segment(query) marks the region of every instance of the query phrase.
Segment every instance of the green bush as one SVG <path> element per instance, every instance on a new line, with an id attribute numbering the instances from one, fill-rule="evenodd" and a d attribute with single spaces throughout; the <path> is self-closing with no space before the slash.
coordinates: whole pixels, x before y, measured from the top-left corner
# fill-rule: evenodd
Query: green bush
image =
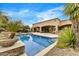
<path id="1" fill-rule="evenodd" d="M 21 27 L 22 26 L 20 21 L 9 21 L 7 25 L 6 29 L 11 32 L 17 32 L 17 29 L 18 31 Z"/>
<path id="2" fill-rule="evenodd" d="M 75 48 L 76 42 L 76 38 L 72 29 L 70 28 L 65 28 L 59 36 L 59 39 L 58 37 L 59 41 L 57 46 L 60 48 L 65 48 L 70 47 Z"/>

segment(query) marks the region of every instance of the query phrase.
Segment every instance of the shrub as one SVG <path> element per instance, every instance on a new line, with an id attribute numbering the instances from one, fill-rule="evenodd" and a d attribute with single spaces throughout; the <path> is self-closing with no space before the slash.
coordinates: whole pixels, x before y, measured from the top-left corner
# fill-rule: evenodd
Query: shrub
<path id="1" fill-rule="evenodd" d="M 65 48 L 70 47 L 75 48 L 76 42 L 76 38 L 72 29 L 70 28 L 65 28 L 59 36 L 59 39 L 58 37 L 59 41 L 57 46 L 60 48 Z"/>
<path id="2" fill-rule="evenodd" d="M 11 32 L 18 32 L 16 31 L 20 29 L 22 25 L 21 26 L 21 22 L 17 21 L 9 21 L 7 25 L 6 29 Z"/>

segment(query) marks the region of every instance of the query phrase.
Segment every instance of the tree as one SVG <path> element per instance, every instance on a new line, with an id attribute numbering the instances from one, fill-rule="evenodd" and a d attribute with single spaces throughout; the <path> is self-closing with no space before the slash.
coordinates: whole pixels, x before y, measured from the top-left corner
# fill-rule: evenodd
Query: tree
<path id="1" fill-rule="evenodd" d="M 65 3 L 65 7 L 64 11 L 65 15 L 69 16 L 71 21 L 72 21 L 72 27 L 74 34 L 75 35 L 77 40 L 76 42 L 77 44 L 79 42 L 78 38 L 79 40 L 79 3 L 74 3 L 68 4 L 70 3 L 66 4 Z M 75 45 L 77 46 L 79 44 Z"/>
<path id="2" fill-rule="evenodd" d="M 6 27 L 6 30 L 11 32 L 10 38 L 12 39 L 13 37 L 14 39 L 15 33 L 16 32 L 22 27 L 22 23 L 19 21 L 9 21 Z"/>
<path id="3" fill-rule="evenodd" d="M 77 36 L 77 35 L 79 31 L 78 32 L 79 28 L 79 4 L 77 3 L 69 3 L 71 4 L 67 3 L 69 4 L 65 4 L 65 8 L 64 11 L 65 15 L 69 16 L 71 21 L 72 21 L 73 24 L 72 25 L 73 31 L 76 36 Z"/>
<path id="4" fill-rule="evenodd" d="M 1 27 L 5 28 L 7 23 L 8 23 L 9 19 L 7 15 L 6 17 L 1 11 L 0 13 L 0 27 Z"/>
<path id="5" fill-rule="evenodd" d="M 30 27 L 28 25 L 24 25 L 26 26 L 23 26 L 23 32 L 29 32 L 30 31 Z"/>
<path id="6" fill-rule="evenodd" d="M 17 32 L 17 30 L 18 30 L 22 27 L 22 23 L 19 21 L 9 21 L 7 25 L 6 29 L 11 32 Z"/>
<path id="7" fill-rule="evenodd" d="M 78 38 L 79 40 L 78 34 L 79 36 L 79 3 L 73 3 L 69 4 L 65 4 L 65 8 L 64 11 L 65 15 L 69 16 L 71 21 L 72 21 L 72 27 L 74 34 L 75 35 L 77 40 L 76 43 L 79 42 Z"/>

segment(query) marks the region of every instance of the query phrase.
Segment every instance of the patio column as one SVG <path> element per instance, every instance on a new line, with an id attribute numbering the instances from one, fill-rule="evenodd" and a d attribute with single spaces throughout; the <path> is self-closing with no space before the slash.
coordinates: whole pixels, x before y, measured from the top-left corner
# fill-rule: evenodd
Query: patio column
<path id="1" fill-rule="evenodd" d="M 56 28 L 55 32 L 58 32 L 58 25 L 55 26 Z"/>
<path id="2" fill-rule="evenodd" d="M 41 30 L 41 26 L 39 30 L 41 31 L 39 32 L 43 32 Z"/>
<path id="3" fill-rule="evenodd" d="M 34 28 L 32 28 L 33 33 L 34 32 Z"/>
<path id="4" fill-rule="evenodd" d="M 35 29 L 33 27 L 32 31 L 35 32 Z"/>

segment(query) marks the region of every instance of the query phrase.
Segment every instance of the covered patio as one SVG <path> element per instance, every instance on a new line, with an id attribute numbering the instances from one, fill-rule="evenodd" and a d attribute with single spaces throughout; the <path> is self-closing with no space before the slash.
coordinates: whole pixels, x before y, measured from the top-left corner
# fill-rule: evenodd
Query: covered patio
<path id="1" fill-rule="evenodd" d="M 40 28 L 42 29 L 41 32 L 46 33 L 54 33 L 56 30 L 57 29 L 56 26 L 44 26 Z"/>
<path id="2" fill-rule="evenodd" d="M 48 26 L 36 27 L 33 28 L 32 31 L 35 32 L 48 33 L 54 33 L 58 31 L 58 26 L 55 26 L 51 25 L 53 26 L 48 25 Z"/>
<path id="3" fill-rule="evenodd" d="M 64 28 L 68 27 L 72 27 L 72 22 L 69 20 L 65 20 L 61 21 L 60 19 L 56 18 L 54 19 L 49 20 L 41 22 L 40 22 L 33 24 L 32 29 L 33 32 L 37 32 L 46 33 L 51 33 L 56 34 L 54 33 L 59 33 L 60 30 L 61 32 Z"/>

